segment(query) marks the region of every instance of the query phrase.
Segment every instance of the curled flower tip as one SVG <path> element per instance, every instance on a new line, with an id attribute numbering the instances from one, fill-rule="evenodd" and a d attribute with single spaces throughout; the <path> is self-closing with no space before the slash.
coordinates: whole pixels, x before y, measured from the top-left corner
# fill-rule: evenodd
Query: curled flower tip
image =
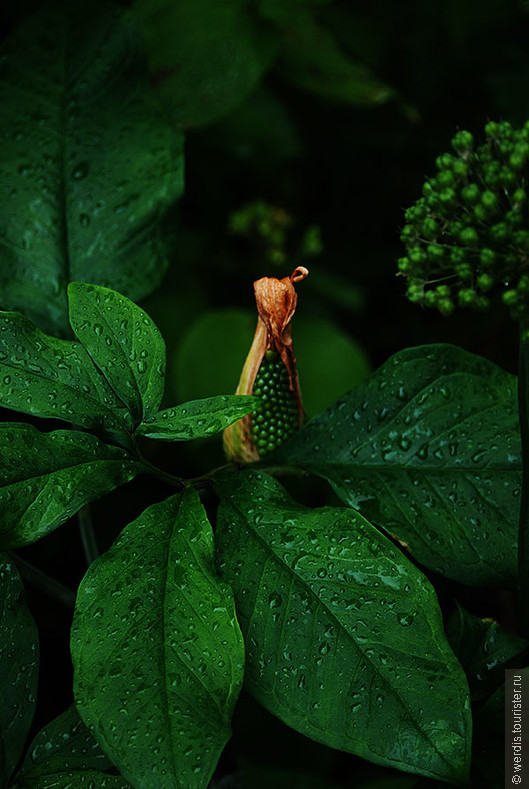
<path id="1" fill-rule="evenodd" d="M 306 278 L 309 272 L 304 266 L 297 266 L 291 276 L 280 279 L 265 276 L 253 283 L 258 314 L 257 325 L 253 341 L 242 371 L 236 394 L 253 394 L 262 398 L 262 404 L 253 414 L 245 417 L 224 431 L 224 448 L 228 459 L 240 462 L 252 462 L 278 447 L 301 427 L 304 416 L 292 337 L 291 322 L 297 306 L 297 295 L 293 284 Z"/>

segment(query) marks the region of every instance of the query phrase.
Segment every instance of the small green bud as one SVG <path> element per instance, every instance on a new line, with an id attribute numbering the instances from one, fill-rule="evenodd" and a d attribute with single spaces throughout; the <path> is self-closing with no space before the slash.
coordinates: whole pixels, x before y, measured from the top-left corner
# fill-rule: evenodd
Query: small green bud
<path id="1" fill-rule="evenodd" d="M 459 247 L 454 247 L 450 253 L 450 259 L 453 264 L 456 265 L 465 261 L 467 256 L 467 252 Z"/>
<path id="2" fill-rule="evenodd" d="M 439 297 L 443 298 L 448 297 L 451 295 L 451 291 L 450 286 L 446 285 L 440 285 L 436 287 L 436 291 Z"/>
<path id="3" fill-rule="evenodd" d="M 401 241 L 405 243 L 411 240 L 415 240 L 417 236 L 417 231 L 413 225 L 407 224 L 402 228 L 400 236 Z"/>
<path id="4" fill-rule="evenodd" d="M 496 254 L 492 249 L 485 248 L 480 251 L 480 258 L 481 262 L 484 267 L 491 267 L 494 263 L 496 259 Z"/>
<path id="5" fill-rule="evenodd" d="M 512 195 L 512 199 L 515 204 L 520 205 L 526 202 L 527 198 L 526 192 L 522 188 L 518 188 Z"/>
<path id="6" fill-rule="evenodd" d="M 474 290 L 470 288 L 461 288 L 458 294 L 458 302 L 460 306 L 464 307 L 473 306 L 476 301 L 476 294 Z"/>
<path id="7" fill-rule="evenodd" d="M 424 295 L 424 302 L 426 306 L 432 308 L 437 306 L 438 301 L 438 297 L 437 293 L 433 290 L 427 290 Z"/>
<path id="8" fill-rule="evenodd" d="M 473 210 L 473 214 L 476 220 L 480 222 L 484 222 L 487 221 L 490 212 L 481 204 L 474 206 Z"/>
<path id="9" fill-rule="evenodd" d="M 511 307 L 517 304 L 519 297 L 518 292 L 514 289 L 510 289 L 505 291 L 502 295 L 502 301 L 506 306 Z"/>
<path id="10" fill-rule="evenodd" d="M 406 274 L 411 272 L 413 269 L 413 265 L 408 257 L 403 257 L 398 259 L 398 267 L 399 271 Z"/>
<path id="11" fill-rule="evenodd" d="M 473 183 L 466 186 L 461 190 L 461 197 L 464 202 L 471 204 L 477 203 L 480 198 L 480 191 L 477 184 Z"/>
<path id="12" fill-rule="evenodd" d="M 504 222 L 500 222 L 490 227 L 490 234 L 494 241 L 499 242 L 503 242 L 508 238 L 509 234 L 509 230 L 508 225 Z"/>
<path id="13" fill-rule="evenodd" d="M 473 227 L 468 227 L 460 232 L 459 237 L 460 242 L 465 245 L 470 246 L 475 245 L 478 241 L 478 234 Z"/>
<path id="14" fill-rule="evenodd" d="M 461 179 L 466 177 L 469 171 L 469 167 L 467 163 L 461 159 L 456 159 L 453 164 L 452 170 L 456 176 Z"/>
<path id="15" fill-rule="evenodd" d="M 443 298 L 439 300 L 438 305 L 439 312 L 444 316 L 448 317 L 454 310 L 455 306 L 453 302 L 450 298 Z"/>
<path id="16" fill-rule="evenodd" d="M 473 273 L 472 267 L 467 263 L 460 263 L 455 266 L 455 272 L 459 277 L 463 281 L 468 281 L 472 279 Z"/>
<path id="17" fill-rule="evenodd" d="M 437 222 L 433 218 L 427 217 L 423 222 L 421 226 L 421 232 L 424 237 L 430 240 L 436 239 L 440 232 L 440 228 Z"/>
<path id="18" fill-rule="evenodd" d="M 452 154 L 446 153 L 437 157 L 436 161 L 436 165 L 438 169 L 442 171 L 451 169 L 455 160 L 455 158 Z"/>
<path id="19" fill-rule="evenodd" d="M 443 260 L 445 256 L 445 248 L 431 244 L 427 248 L 427 252 L 429 260 L 436 262 Z"/>
<path id="20" fill-rule="evenodd" d="M 485 125 L 485 133 L 487 137 L 491 137 L 495 138 L 497 137 L 499 133 L 498 124 L 496 123 L 491 121 Z"/>
<path id="21" fill-rule="evenodd" d="M 417 246 L 412 248 L 409 252 L 409 260 L 413 263 L 418 265 L 422 264 L 426 262 L 428 257 L 425 251 L 422 247 Z"/>
<path id="22" fill-rule="evenodd" d="M 406 296 L 410 302 L 414 303 L 418 303 L 422 302 L 424 294 L 424 289 L 422 284 L 412 283 L 408 288 L 406 292 Z"/>
<path id="23" fill-rule="evenodd" d="M 453 174 L 450 170 L 441 171 L 437 177 L 437 181 L 441 187 L 452 187 L 455 182 L 455 178 Z"/>
<path id="24" fill-rule="evenodd" d="M 481 196 L 481 202 L 486 209 L 493 210 L 497 207 L 498 201 L 497 195 L 489 190 L 485 190 Z"/>
<path id="25" fill-rule="evenodd" d="M 493 277 L 487 273 L 482 273 L 477 279 L 477 284 L 479 288 L 483 291 L 489 291 L 492 287 L 494 283 Z"/>
<path id="26" fill-rule="evenodd" d="M 523 274 L 520 278 L 517 287 L 518 293 L 525 294 L 529 293 L 529 274 Z"/>
<path id="27" fill-rule="evenodd" d="M 452 140 L 452 146 L 456 151 L 462 155 L 468 154 L 472 151 L 474 140 L 473 136 L 470 132 L 466 131 L 459 131 Z"/>

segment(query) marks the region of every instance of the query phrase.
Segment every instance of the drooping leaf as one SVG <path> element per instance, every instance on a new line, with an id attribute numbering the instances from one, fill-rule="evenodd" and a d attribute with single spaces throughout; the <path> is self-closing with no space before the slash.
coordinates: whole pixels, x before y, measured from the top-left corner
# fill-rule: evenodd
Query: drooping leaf
<path id="1" fill-rule="evenodd" d="M 125 483 L 144 470 L 142 464 L 133 460 L 122 450 L 105 444 L 92 435 L 79 431 L 65 430 L 42 433 L 33 426 L 22 423 L 1 423 L 0 428 L 0 507 L 2 514 L 0 525 L 0 549 L 14 548 L 36 541 L 66 521 L 84 505 Z"/>
<path id="2" fill-rule="evenodd" d="M 150 438 L 172 441 L 188 440 L 208 437 L 223 430 L 256 408 L 259 403 L 259 398 L 241 395 L 219 395 L 219 396 L 196 400 L 162 411 L 140 426 L 136 432 Z"/>
<path id="3" fill-rule="evenodd" d="M 1 134 L 3 147 L 0 177 L 0 307 L 23 310 L 45 330 L 64 335 L 68 333 L 66 289 L 69 280 L 92 282 L 110 286 L 138 301 L 158 285 L 167 265 L 167 248 L 160 224 L 169 206 L 180 196 L 183 186 L 181 139 L 163 116 L 151 93 L 141 51 L 134 32 L 111 3 L 66 3 L 25 18 L 6 43 L 0 67 Z"/>
<path id="4" fill-rule="evenodd" d="M 39 653 L 38 636 L 36 626 L 25 602 L 23 588 L 17 569 L 11 559 L 5 554 L 0 554 L 0 682 L 1 692 L 0 715 L 0 786 L 5 787 L 22 753 L 33 717 L 36 699 L 38 675 Z"/>
<path id="5" fill-rule="evenodd" d="M 76 770 L 43 775 L 34 777 L 30 776 L 24 777 L 14 785 L 13 789 L 127 789 L 133 789 L 130 783 L 120 776 L 106 774 L 97 770 L 89 769 L 85 770 Z"/>
<path id="6" fill-rule="evenodd" d="M 465 671 L 468 679 L 473 699 L 480 699 L 488 695 L 504 681 L 504 669 L 515 659 L 520 657 L 529 648 L 529 641 L 501 628 L 498 622 L 490 618 L 483 618 L 472 615 L 459 605 L 457 610 L 448 622 L 446 631 L 449 642 Z"/>
<path id="7" fill-rule="evenodd" d="M 148 315 L 130 300 L 110 289 L 83 283 L 71 283 L 68 288 L 69 306 L 69 319 L 75 334 L 117 395 L 130 410 L 136 423 L 155 414 L 162 400 L 165 382 L 165 344 L 159 331 Z"/>
<path id="8" fill-rule="evenodd" d="M 488 361 L 453 346 L 440 344 L 407 349 L 393 356 L 368 381 L 346 395 L 313 420 L 275 455 L 279 459 L 328 479 L 342 500 L 406 543 L 413 556 L 430 569 L 470 585 L 503 585 L 513 583 L 516 576 L 516 554 L 521 465 L 515 378 Z"/>
<path id="9" fill-rule="evenodd" d="M 57 774 L 72 771 L 98 770 L 103 771 L 112 767 L 112 763 L 94 739 L 81 719 L 74 704 L 47 725 L 35 736 L 17 776 L 17 783 L 23 784 Z"/>
<path id="10" fill-rule="evenodd" d="M 272 61 L 276 47 L 275 31 L 250 14 L 248 0 L 225 0 L 221 3 L 210 0 L 179 0 L 178 4 L 169 0 L 135 0 L 130 10 L 131 15 L 142 31 L 152 70 L 157 78 L 158 92 L 178 126 L 185 128 L 201 126 L 224 115 L 236 106 L 250 93 Z"/>
<path id="11" fill-rule="evenodd" d="M 259 472 L 249 471 L 221 476 L 218 485 L 221 501 L 218 517 L 217 543 L 220 572 L 232 585 L 247 652 L 246 685 L 259 702 L 297 731 L 323 743 L 361 756 L 374 762 L 425 775 L 458 782 L 465 779 L 469 764 L 471 725 L 467 681 L 444 636 L 441 615 L 435 594 L 428 581 L 391 542 L 353 510 L 327 507 L 314 510 L 296 504 L 273 478 Z"/>
<path id="12" fill-rule="evenodd" d="M 0 316 L 0 404 L 13 410 L 40 417 L 57 418 L 107 436 L 111 439 L 127 446 L 134 423 L 132 415 L 113 391 L 80 343 L 53 337 L 45 334 L 28 319 L 17 313 L 2 312 Z"/>
<path id="13" fill-rule="evenodd" d="M 243 642 L 235 616 L 233 598 L 227 585 L 215 577 L 212 531 L 196 492 L 189 490 L 148 508 L 137 520 L 127 526 L 111 549 L 92 564 L 80 586 L 72 632 L 72 654 L 74 665 L 74 691 L 79 712 L 106 753 L 127 779 L 143 789 L 206 787 L 221 751 L 230 735 L 230 720 L 243 678 Z"/>

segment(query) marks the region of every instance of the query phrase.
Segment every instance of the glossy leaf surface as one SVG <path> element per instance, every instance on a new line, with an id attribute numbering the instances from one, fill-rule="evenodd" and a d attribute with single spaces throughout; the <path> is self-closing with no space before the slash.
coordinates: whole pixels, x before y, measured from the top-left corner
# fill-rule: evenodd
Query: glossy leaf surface
<path id="1" fill-rule="evenodd" d="M 148 315 L 130 300 L 110 289 L 83 283 L 71 283 L 68 288 L 69 304 L 69 319 L 75 334 L 106 379 L 117 396 L 130 410 L 135 422 L 151 417 L 158 409 L 163 396 L 165 380 L 165 344 L 159 331 Z"/>
<path id="2" fill-rule="evenodd" d="M 230 735 L 230 719 L 242 682 L 244 653 L 242 639 L 235 616 L 233 598 L 227 585 L 216 577 L 213 562 L 213 534 L 197 494 L 189 490 L 148 508 L 137 520 L 127 526 L 111 549 L 92 564 L 80 586 L 72 633 L 75 701 L 85 722 L 119 770 L 133 785 L 148 789 L 190 789 L 207 786 L 221 751 Z"/>
<path id="3" fill-rule="evenodd" d="M 299 732 L 329 746 L 357 754 L 376 763 L 456 782 L 466 777 L 470 753 L 471 723 L 466 679 L 445 638 L 438 603 L 430 583 L 387 538 L 351 509 L 327 507 L 313 511 L 294 502 L 274 479 L 261 473 L 249 471 L 224 475 L 217 484 L 221 500 L 217 526 L 218 558 L 222 575 L 232 584 L 247 651 L 246 685 L 259 702 Z"/>
<path id="4" fill-rule="evenodd" d="M 24 777 L 14 785 L 14 789 L 109 789 L 133 789 L 130 783 L 120 776 L 111 775 L 95 770 L 89 769 L 87 770 L 77 770 L 61 772 L 34 777 Z"/>
<path id="5" fill-rule="evenodd" d="M 243 100 L 255 86 L 274 56 L 276 36 L 269 25 L 264 25 L 250 14 L 246 0 L 225 0 L 221 3 L 210 0 L 179 0 L 178 4 L 170 0 L 134 0 L 130 12 L 134 20 L 142 30 L 151 68 L 157 77 L 158 91 L 177 125 L 185 128 L 201 126 L 227 113 Z"/>
<path id="6" fill-rule="evenodd" d="M 369 380 L 340 399 L 312 421 L 275 455 L 283 461 L 328 479 L 342 500 L 405 542 L 414 557 L 429 568 L 466 584 L 487 585 L 512 584 L 516 575 L 516 554 L 521 465 L 515 378 L 484 359 L 451 345 L 433 345 L 407 349 L 393 356 Z"/>
<path id="7" fill-rule="evenodd" d="M 2 243 L 0 249 L 0 305 L 4 308 L 22 310 L 47 331 L 68 334 L 66 287 L 70 280 L 87 281 L 110 286 L 138 301 L 159 283 L 167 264 L 166 242 L 161 234 L 161 222 L 169 206 L 180 196 L 183 186 L 181 139 L 165 120 L 152 95 L 139 46 L 132 31 L 112 4 L 70 4 L 25 18 L 6 43 L 0 70 L 1 134 L 4 150 L 0 167 L 0 223 Z"/>
<path id="8" fill-rule="evenodd" d="M 151 420 L 141 425 L 137 432 L 151 438 L 173 441 L 188 440 L 208 437 L 223 430 L 230 425 L 253 411 L 259 403 L 259 398 L 240 395 L 222 395 L 214 397 L 193 401 L 162 411 Z"/>
<path id="9" fill-rule="evenodd" d="M 21 755 L 32 722 L 36 700 L 39 658 L 38 636 L 35 624 L 25 602 L 22 582 L 13 561 L 5 554 L 0 554 L 0 683 L 2 698 L 0 705 L 0 786 L 7 786 L 9 778 Z"/>
<path id="10" fill-rule="evenodd" d="M 132 415 L 113 391 L 80 343 L 56 338 L 45 334 L 24 316 L 17 313 L 2 312 L 0 316 L 0 404 L 13 410 L 40 417 L 57 418 L 78 426 L 101 433 L 118 442 L 128 444 L 130 431 L 133 426 Z"/>
<path id="11" fill-rule="evenodd" d="M 2 423 L 0 427 L 0 507 L 3 515 L 0 524 L 0 545 L 2 549 L 12 548 L 36 541 L 66 521 L 86 503 L 98 498 L 141 473 L 143 467 L 118 448 L 104 444 L 94 436 L 83 432 L 71 430 L 42 433 L 31 425 L 20 423 Z"/>

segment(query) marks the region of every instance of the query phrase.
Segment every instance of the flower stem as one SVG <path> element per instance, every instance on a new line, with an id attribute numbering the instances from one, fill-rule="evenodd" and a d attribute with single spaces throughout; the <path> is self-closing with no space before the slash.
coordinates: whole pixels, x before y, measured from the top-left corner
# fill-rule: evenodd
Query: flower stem
<path id="1" fill-rule="evenodd" d="M 522 482 L 518 538 L 518 614 L 520 626 L 520 634 L 525 637 L 529 637 L 529 320 L 521 320 L 520 325 L 520 338 L 518 384 L 518 400 L 522 453 Z"/>
<path id="2" fill-rule="evenodd" d="M 91 516 L 90 505 L 86 504 L 78 513 L 79 530 L 86 562 L 88 566 L 98 557 L 99 553 Z"/>

